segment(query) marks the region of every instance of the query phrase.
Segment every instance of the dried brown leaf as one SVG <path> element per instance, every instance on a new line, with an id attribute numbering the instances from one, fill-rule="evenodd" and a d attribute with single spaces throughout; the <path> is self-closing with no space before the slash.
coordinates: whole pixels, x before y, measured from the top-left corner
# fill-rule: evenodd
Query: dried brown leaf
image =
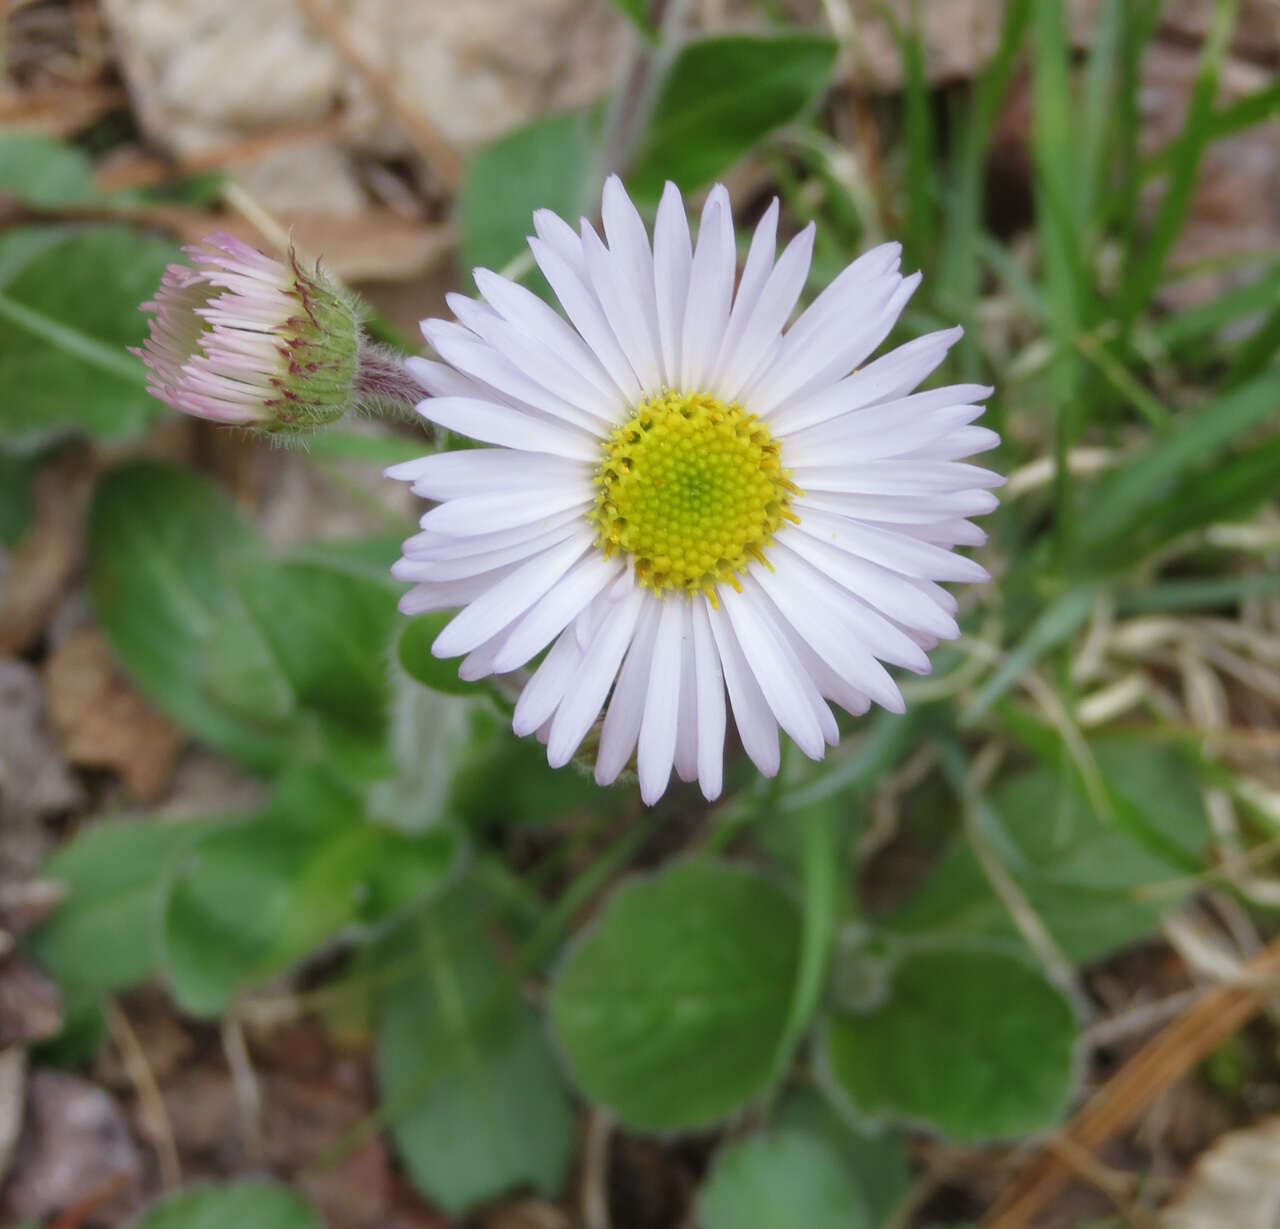
<path id="1" fill-rule="evenodd" d="M 118 773 L 131 793 L 140 800 L 152 801 L 160 797 L 171 779 L 182 742 L 180 731 L 131 687 L 115 665 L 105 638 L 96 627 L 87 627 L 71 633 L 50 656 L 45 669 L 50 717 L 69 760 L 88 767 L 107 768 Z"/>

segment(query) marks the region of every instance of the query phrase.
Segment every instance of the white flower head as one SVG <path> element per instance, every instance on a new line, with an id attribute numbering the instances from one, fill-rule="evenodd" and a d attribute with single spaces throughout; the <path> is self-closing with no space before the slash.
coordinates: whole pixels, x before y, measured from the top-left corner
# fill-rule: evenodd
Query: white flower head
<path id="1" fill-rule="evenodd" d="M 183 249 L 193 264 L 169 264 L 153 299 L 140 305 L 150 315 L 148 336 L 141 348 L 131 348 L 149 369 L 148 392 L 183 413 L 278 436 L 301 435 L 340 418 L 348 409 L 381 406 L 391 409 L 417 400 L 417 387 L 405 377 L 401 362 L 363 337 L 360 304 L 317 265 L 307 270 L 291 248 L 285 260 L 271 257 L 229 234 L 214 233 Z"/>
<path id="2" fill-rule="evenodd" d="M 462 607 L 432 646 L 437 657 L 465 655 L 458 672 L 466 680 L 516 670 L 547 649 L 515 706 L 514 729 L 544 740 L 553 767 L 569 761 L 604 710 L 594 771 L 600 784 L 612 783 L 635 755 L 642 797 L 653 804 L 666 790 L 672 769 L 712 799 L 719 795 L 728 710 L 750 759 L 768 776 L 779 770 L 779 727 L 815 760 L 840 736 L 829 701 L 859 715 L 873 703 L 901 712 L 902 696 L 883 663 L 926 674 L 929 648 L 958 634 L 954 599 L 937 582 L 987 579 L 984 569 L 951 549 L 985 540 L 968 518 L 992 510 L 998 475 L 960 460 L 998 444 L 995 433 L 973 425 L 991 388 L 961 384 L 913 394 L 961 332 L 959 328 L 923 336 L 861 367 L 890 331 L 920 278 L 899 274 L 900 245 L 887 243 L 858 257 L 789 325 L 808 275 L 814 236 L 812 224 L 776 254 L 777 201 L 757 226 L 739 279 L 730 201 L 722 185 L 709 192 L 694 244 L 679 191 L 668 183 L 651 238 L 617 177 L 603 190 L 603 239 L 585 219 L 578 233 L 550 211 L 535 213 L 532 253 L 563 308 L 563 316 L 525 288 L 482 268 L 475 273 L 482 300 L 449 296 L 457 322 L 425 321 L 423 333 L 443 361 L 407 360 L 429 397 L 417 408 L 428 420 L 490 446 L 432 455 L 388 470 L 435 504 L 405 547 L 394 574 L 415 584 L 400 604 L 408 614 Z"/>

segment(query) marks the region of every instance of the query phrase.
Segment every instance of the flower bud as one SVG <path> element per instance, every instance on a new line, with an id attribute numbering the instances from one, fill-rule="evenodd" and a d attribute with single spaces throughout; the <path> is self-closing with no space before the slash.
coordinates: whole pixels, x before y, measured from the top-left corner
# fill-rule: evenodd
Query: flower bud
<path id="1" fill-rule="evenodd" d="M 150 370 L 148 391 L 180 412 L 277 435 L 302 434 L 340 418 L 348 408 L 369 408 L 368 403 L 410 405 L 420 397 L 397 361 L 364 341 L 359 303 L 318 268 L 306 271 L 291 248 L 286 264 L 227 234 L 215 233 L 184 249 L 195 266 L 169 265 L 154 298 L 140 307 L 151 314 L 149 339 L 136 352 Z"/>

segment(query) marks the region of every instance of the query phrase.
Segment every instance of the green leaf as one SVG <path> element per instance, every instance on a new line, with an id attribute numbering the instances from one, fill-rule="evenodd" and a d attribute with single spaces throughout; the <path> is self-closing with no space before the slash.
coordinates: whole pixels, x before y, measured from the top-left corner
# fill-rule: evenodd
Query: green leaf
<path id="1" fill-rule="evenodd" d="M 63 884 L 67 894 L 57 909 L 26 941 L 34 956 L 64 987 L 93 994 L 127 988 L 146 979 L 158 965 L 161 904 L 167 876 L 176 857 L 222 821 L 210 819 L 171 822 L 154 819 L 103 820 L 82 831 L 43 865 L 41 877 Z"/>
<path id="2" fill-rule="evenodd" d="M 834 941 L 837 917 L 842 895 L 842 876 L 846 870 L 841 841 L 842 827 L 837 803 L 827 800 L 783 821 L 798 828 L 803 895 L 803 917 L 801 952 L 784 1046 L 780 1049 L 780 1059 L 785 1062 L 791 1047 L 807 1029 L 819 1004 Z"/>
<path id="3" fill-rule="evenodd" d="M 357 737 L 378 743 L 385 729 L 385 712 L 389 697 L 384 650 L 391 636 L 398 590 L 389 573 L 391 558 L 381 560 L 377 580 L 357 579 L 347 570 L 304 559 L 253 557 L 234 560 L 230 578 L 273 661 L 299 707 L 320 716 L 325 723 Z"/>
<path id="4" fill-rule="evenodd" d="M 13 132 L 0 135 L 0 196 L 8 195 L 29 206 L 46 207 L 89 204 L 99 198 L 89 158 L 80 150 L 35 132 Z"/>
<path id="5" fill-rule="evenodd" d="M 194 1187 L 162 1200 L 134 1222 L 132 1229 L 273 1229 L 323 1229 L 323 1223 L 317 1213 L 287 1189 L 263 1182 L 247 1181 L 224 1186 L 202 1185 Z"/>
<path id="6" fill-rule="evenodd" d="M 233 560 L 257 549 L 256 539 L 220 488 L 195 474 L 154 462 L 139 462 L 116 469 L 100 483 L 91 512 L 89 530 L 90 588 L 97 614 L 113 648 L 133 678 L 160 707 L 194 735 L 255 768 L 270 768 L 285 760 L 292 700 L 256 627 L 248 617 L 228 578 Z"/>
<path id="7" fill-rule="evenodd" d="M 551 823 L 586 808 L 616 806 L 616 796 L 598 787 L 590 775 L 575 769 L 555 770 L 548 765 L 545 748 L 535 740 L 513 736 L 508 719 L 502 716 L 491 705 L 473 710 L 471 748 L 456 768 L 451 797 L 453 811 L 475 829 L 482 829 L 494 825 Z"/>
<path id="8" fill-rule="evenodd" d="M 430 646 L 453 616 L 454 612 L 443 611 L 415 617 L 404 626 L 399 639 L 397 653 L 401 665 L 412 678 L 435 691 L 458 696 L 476 696 L 490 693 L 492 685 L 489 680 L 467 681 L 459 677 L 457 660 L 435 658 Z"/>
<path id="9" fill-rule="evenodd" d="M 798 1131 L 821 1140 L 837 1153 L 844 1169 L 859 1190 L 870 1224 L 878 1226 L 885 1223 L 907 1194 L 911 1185 L 911 1167 L 904 1140 L 899 1133 L 863 1123 L 850 1123 L 816 1089 L 800 1087 L 788 1091 L 772 1116 L 772 1125 L 777 1128 Z"/>
<path id="10" fill-rule="evenodd" d="M 845 1229 L 872 1229 L 873 1224 L 852 1176 L 846 1171 L 837 1152 L 818 1137 L 799 1130 L 783 1128 L 720 1147 L 699 1200 L 700 1222 L 706 1229 Z"/>
<path id="11" fill-rule="evenodd" d="M 810 33 L 787 32 L 769 36 L 734 35 L 691 42 L 682 48 L 661 85 L 645 139 L 630 168 L 628 182 L 634 195 L 656 199 L 666 179 L 673 180 L 687 192 L 694 192 L 741 158 L 772 130 L 796 118 L 823 94 L 838 50 L 834 40 Z"/>
<path id="12" fill-rule="evenodd" d="M 46 225 L 13 226 L 0 234 L 0 287 L 6 287 L 29 262 L 65 241 L 74 231 L 73 227 Z"/>
<path id="13" fill-rule="evenodd" d="M 100 226 L 66 231 L 59 241 L 28 257 L 3 287 L 7 321 L 0 331 L 0 384 L 6 391 L 0 406 L 0 437 L 29 443 L 77 428 L 112 439 L 136 435 L 159 411 L 159 404 L 144 391 L 144 368 L 124 352 L 127 346 L 141 344 L 148 330 L 138 304 L 153 295 L 165 266 L 180 257 L 173 243 L 120 226 Z"/>
<path id="14" fill-rule="evenodd" d="M 692 1128 L 720 1120 L 769 1084 L 785 1039 L 800 954 L 800 920 L 793 901 L 771 880 L 756 871 L 703 861 L 675 865 L 656 876 L 631 880 L 613 893 L 600 919 L 570 951 L 553 982 L 550 1009 L 553 1026 L 580 1086 L 592 1099 L 612 1108 L 624 1123 L 642 1129 Z"/>
<path id="15" fill-rule="evenodd" d="M 152 462 L 138 462 L 113 471 L 99 486 L 90 518 L 90 586 L 98 616 L 124 666 L 157 704 L 194 735 L 259 771 L 272 771 L 301 755 L 340 761 L 357 776 L 376 776 L 387 771 L 384 744 L 389 693 L 384 662 L 395 623 L 396 588 L 386 570 L 393 554 L 383 540 L 305 548 L 282 558 L 271 558 L 220 488 L 192 473 Z"/>
<path id="16" fill-rule="evenodd" d="M 458 891 L 395 932 L 378 949 L 385 987 L 378 999 L 377 1061 L 394 1142 L 415 1184 L 433 1202 L 455 1217 L 473 1204 L 528 1184 L 544 1194 L 554 1194 L 564 1182 L 573 1152 L 573 1123 L 565 1089 L 543 1029 L 485 936 L 475 899 Z"/>
<path id="17" fill-rule="evenodd" d="M 532 213 L 546 207 L 572 220 L 587 207 L 587 173 L 593 161 L 592 152 L 598 116 L 594 109 L 587 108 L 549 116 L 509 133 L 471 157 L 457 201 L 457 220 L 460 231 L 461 263 L 467 268 L 484 267 L 499 270 L 525 251 L 525 240 L 532 230 Z"/>
<path id="18" fill-rule="evenodd" d="M 223 1010 L 237 991 L 295 963 L 348 924 L 376 922 L 440 889 L 455 863 L 459 846 L 453 832 L 441 827 L 413 837 L 367 821 L 358 794 L 316 769 L 291 772 L 265 810 L 211 833 L 193 846 L 175 869 L 163 916 L 164 967 L 179 1004 L 194 1015 L 213 1015 Z"/>
<path id="19" fill-rule="evenodd" d="M 1051 769 L 1033 771 L 1008 782 L 992 798 L 1003 827 L 1022 864 L 1056 882 L 1094 889 L 1120 890 L 1197 869 L 1210 833 L 1201 801 L 1198 777 L 1175 748 L 1119 737 L 1095 740 L 1090 746 L 1109 814 L 1098 815 L 1068 762 L 1062 771 Z"/>
<path id="20" fill-rule="evenodd" d="M 991 839 L 1033 909 L 1067 957 L 1081 963 L 1093 961 L 1146 935 L 1179 895 L 1153 889 L 1194 869 L 1210 836 L 1195 775 L 1177 751 L 1120 738 L 1094 742 L 1089 748 L 1101 775 L 1102 789 L 1116 815 L 1101 815 L 1085 793 L 1076 774 L 1068 768 L 1042 767 L 1015 776 L 992 793 L 985 814 Z M 1018 949 L 1022 942 L 1004 906 L 989 885 L 966 840 L 959 840 L 947 851 L 918 891 L 883 923 L 892 930 L 908 934 L 997 941 Z"/>
<path id="21" fill-rule="evenodd" d="M 961 1142 L 1014 1137 L 1051 1125 L 1063 1112 L 1072 1084 L 1075 1023 L 1069 1002 L 1040 973 L 1018 957 L 954 946 L 908 952 L 895 969 L 885 1003 L 865 1015 L 838 1015 L 830 1021 L 824 1040 L 824 1060 L 833 1080 L 861 1115 L 930 1123 Z"/>

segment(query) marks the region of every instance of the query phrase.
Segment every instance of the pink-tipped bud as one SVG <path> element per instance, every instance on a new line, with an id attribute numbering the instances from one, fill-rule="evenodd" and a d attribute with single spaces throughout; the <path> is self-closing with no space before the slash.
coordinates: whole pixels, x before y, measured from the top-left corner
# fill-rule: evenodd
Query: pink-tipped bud
<path id="1" fill-rule="evenodd" d="M 154 299 L 140 306 L 152 314 L 149 337 L 137 353 L 150 370 L 148 391 L 180 412 L 274 434 L 301 434 L 338 419 L 348 408 L 366 408 L 370 400 L 397 402 L 421 395 L 399 390 L 413 387 L 396 362 L 390 365 L 399 379 L 396 390 L 364 389 L 361 374 L 385 376 L 389 358 L 364 342 L 358 303 L 319 269 L 304 270 L 291 250 L 286 264 L 229 235 L 216 233 L 184 249 L 194 264 L 168 266 Z"/>

